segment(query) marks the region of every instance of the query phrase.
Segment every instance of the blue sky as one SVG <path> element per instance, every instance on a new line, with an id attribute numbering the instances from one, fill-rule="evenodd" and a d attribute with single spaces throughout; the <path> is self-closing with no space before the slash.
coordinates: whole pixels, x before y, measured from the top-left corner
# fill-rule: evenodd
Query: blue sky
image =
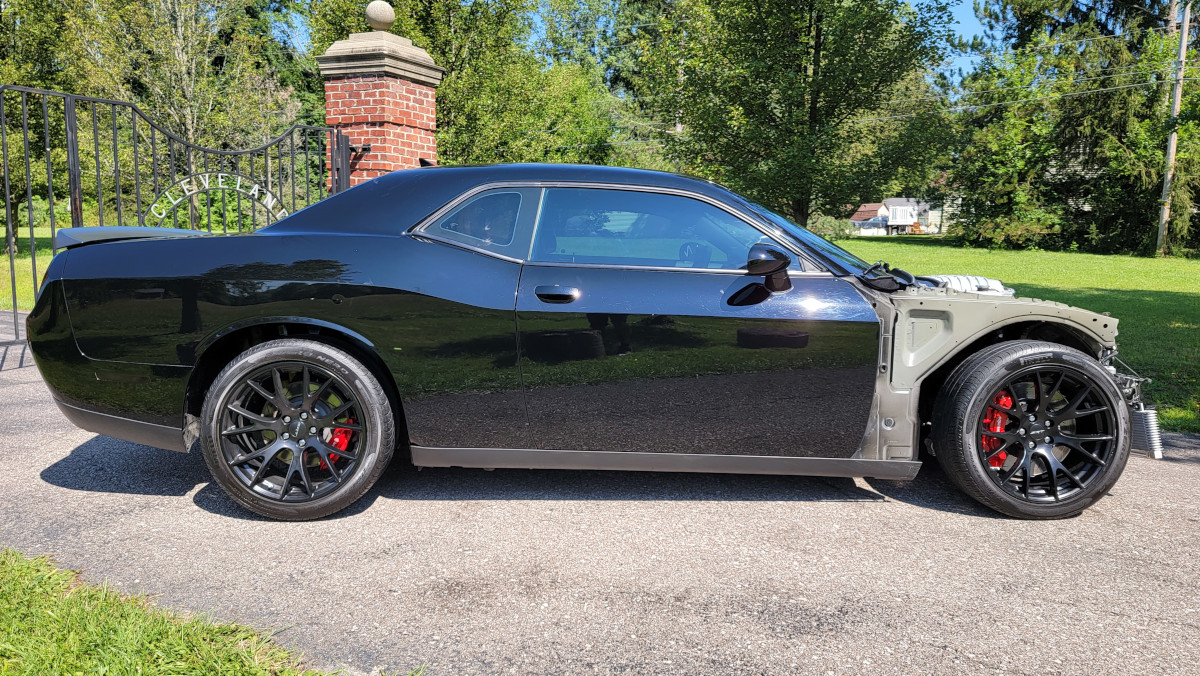
<path id="1" fill-rule="evenodd" d="M 953 14 L 958 23 L 955 28 L 959 35 L 968 39 L 976 35 L 982 35 L 983 29 L 974 13 L 972 0 L 962 0 L 953 7 Z"/>
<path id="2" fill-rule="evenodd" d="M 982 26 L 974 15 L 973 0 L 960 0 L 953 7 L 953 15 L 958 24 L 954 28 L 960 36 L 968 39 L 983 32 Z M 307 27 L 301 17 L 295 16 L 296 25 L 293 30 L 294 34 L 290 35 L 277 35 L 278 38 L 288 39 L 299 49 L 307 49 L 308 35 Z"/>

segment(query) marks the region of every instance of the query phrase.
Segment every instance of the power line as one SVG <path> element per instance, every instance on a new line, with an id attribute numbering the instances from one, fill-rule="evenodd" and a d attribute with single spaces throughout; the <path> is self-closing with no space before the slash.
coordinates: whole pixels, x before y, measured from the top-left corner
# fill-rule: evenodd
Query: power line
<path id="1" fill-rule="evenodd" d="M 1076 79 L 1072 76 L 1055 78 L 1041 82 L 1043 86 L 1056 86 L 1062 84 L 1073 84 L 1134 75 L 1150 75 L 1173 70 L 1173 66 L 1141 70 L 1143 63 L 1120 66 L 1110 66 L 1091 72 L 1105 74 Z M 945 109 L 951 112 L 1042 100 L 1158 84 L 1162 81 L 1151 81 L 1130 85 L 1104 88 L 989 104 L 963 105 Z M 1065 45 L 1086 43 L 1101 40 L 1123 38 L 1131 35 L 1128 31 L 1119 34 L 1031 45 L 1002 52 L 988 51 L 963 56 L 1001 56 Z M 946 94 L 942 94 L 887 101 L 880 105 L 888 105 L 900 103 L 968 98 L 996 92 L 1034 88 L 1032 84 Z M 660 97 L 650 96 L 626 97 L 609 96 L 601 98 L 564 104 L 570 106 L 593 105 L 629 105 Z M 851 122 L 899 119 L 919 115 L 924 113 L 909 114 L 855 119 Z M 598 127 L 586 128 L 571 128 L 528 131 L 526 134 L 592 130 Z M 1162 32 L 1167 28 L 1148 28 L 1143 32 Z M 649 123 L 640 126 L 663 126 L 667 123 Z M 657 24 L 631 24 L 626 27 L 648 26 Z M 636 45 L 621 45 L 619 49 L 631 48 Z M 611 30 L 618 30 L 623 27 L 616 27 Z M 1136 71 L 1126 73 L 1117 71 Z"/>
<path id="2" fill-rule="evenodd" d="M 957 106 L 935 111 L 924 111 L 920 112 L 867 118 L 856 118 L 847 121 L 852 123 L 859 122 L 885 121 L 910 118 L 936 112 L 949 112 L 953 113 L 973 111 L 983 109 L 1045 100 L 1065 98 L 1090 94 L 1162 84 L 1156 80 L 1132 84 L 1092 89 L 1075 92 L 1066 92 L 1058 94 L 987 104 Z M 645 143 L 662 143 L 658 140 L 607 143 L 609 145 L 625 145 Z M 566 146 L 557 146 L 561 148 L 581 147 L 604 144 L 603 141 L 591 144 L 582 144 Z M 1200 77 L 1183 78 L 1183 81 L 1200 80 Z"/>
<path id="3" fill-rule="evenodd" d="M 1123 38 L 1131 35 L 1128 31 L 1112 35 L 1053 42 L 1040 44 L 1028 44 L 1019 48 L 1011 48 L 1001 51 L 989 50 L 969 52 L 947 59 L 951 61 L 966 58 L 976 58 L 992 56 L 1005 56 L 1011 54 L 1032 52 L 1038 50 L 1062 45 L 1077 44 L 1105 40 Z M 1162 32 L 1166 31 L 1165 27 L 1146 28 L 1143 33 Z"/>
<path id="4" fill-rule="evenodd" d="M 854 122 L 884 121 L 910 118 L 934 112 L 965 112 L 988 108 L 1053 99 L 1063 98 L 1088 94 L 1127 89 L 1137 87 L 1163 84 L 1158 81 L 1150 81 L 1140 83 L 1074 92 L 1066 92 L 1059 94 L 1035 97 L 1011 101 L 986 104 L 956 106 L 937 111 L 930 111 L 869 118 L 856 118 L 847 121 Z M 1196 80 L 1200 78 L 1183 78 L 1187 81 Z"/>
<path id="5" fill-rule="evenodd" d="M 624 44 L 619 44 L 609 45 L 598 50 L 605 55 L 612 55 L 627 50 L 640 49 L 647 46 L 651 46 L 659 44 L 664 40 L 661 36 L 652 40 L 632 42 Z M 530 42 L 529 45 L 535 48 L 548 49 L 555 46 L 547 38 L 543 38 Z M 594 45 L 586 45 L 582 47 L 587 51 L 590 51 Z"/>
<path id="6" fill-rule="evenodd" d="M 1005 50 L 1004 52 L 986 51 L 964 56 L 1000 56 L 1067 44 L 1075 44 L 1099 40 L 1120 38 L 1128 36 L 1127 32 L 1109 36 L 1103 36 L 1035 45 L 1027 45 L 1021 48 Z M 624 98 L 611 96 L 585 101 L 573 102 L 565 105 L 575 106 L 584 105 L 608 105 L 631 104 L 656 98 L 652 96 L 643 96 Z M 888 103 L 893 103 L 953 98 L 958 95 L 948 94 L 895 100 Z M 1093 72 L 1102 73 L 1108 71 L 1130 70 L 1140 68 L 1143 64 L 1134 64 L 1125 66 L 1110 66 Z M 1008 89 L 1020 89 L 1020 86 L 1016 86 L 961 94 L 961 96 L 975 95 L 987 91 L 1000 91 Z M 1170 70 L 1170 65 L 1159 69 L 1148 70 L 1146 74 Z M 614 49 L 629 49 L 639 45 L 621 45 Z M 1081 82 L 1104 78 L 1098 77 L 1090 77 L 1077 81 Z M 1147 32 L 1162 31 L 1166 28 L 1148 28 Z M 655 40 L 652 44 L 658 44 L 659 40 Z"/>
<path id="7" fill-rule="evenodd" d="M 626 98 L 615 96 L 602 97 L 603 98 L 577 102 L 573 102 L 565 105 L 572 105 L 570 106 L 583 105 L 612 104 L 631 104 L 639 101 L 652 99 L 658 97 L 650 96 L 642 96 L 636 97 L 636 102 L 633 96 Z"/>
<path id="8" fill-rule="evenodd" d="M 656 144 L 661 145 L 663 141 L 657 140 L 642 140 L 638 141 L 614 142 L 599 142 L 583 144 L 577 144 L 556 146 L 549 148 L 549 150 L 589 147 L 604 145 L 617 146 L 644 144 Z"/>
<path id="9" fill-rule="evenodd" d="M 1152 64 L 1146 64 L 1141 62 L 1120 66 L 1108 66 L 1093 70 L 1082 69 L 1077 73 L 1082 74 L 1104 73 L 1111 71 L 1120 71 L 1138 69 Z M 1188 67 L 1200 66 L 1200 58 L 1189 62 Z M 1173 67 L 1173 62 L 1163 62 L 1163 69 L 1169 69 Z M 974 71 L 970 74 L 975 74 L 979 71 Z"/>
<path id="10" fill-rule="evenodd" d="M 582 30 L 567 29 L 565 30 L 559 29 L 559 32 L 575 35 L 583 35 L 608 31 L 614 33 L 621 30 L 637 28 L 657 26 L 657 23 L 637 23 L 611 27 L 597 27 L 592 29 Z M 548 32 L 545 28 L 543 32 Z"/>
<path id="11" fill-rule="evenodd" d="M 1156 73 L 1173 71 L 1173 66 L 1151 69 L 1140 72 L 1116 73 L 1078 79 L 1071 77 L 1063 77 L 1045 80 L 1039 83 L 1024 85 L 1019 85 L 983 90 L 965 91 L 955 94 L 945 94 L 903 99 L 893 99 L 881 105 L 944 99 L 962 98 L 1018 89 L 1032 89 L 1036 86 L 1054 86 L 1060 84 L 1076 84 L 1084 82 L 1137 75 L 1151 75 Z"/>
<path id="12" fill-rule="evenodd" d="M 855 118 L 848 122 L 884 121 L 909 118 L 933 112 L 962 112 L 1001 106 L 1056 98 L 1060 98 L 1160 84 L 1164 82 L 1154 80 L 1134 84 L 1061 93 L 1002 102 L 983 104 L 964 104 L 937 111 L 926 111 L 869 118 Z M 626 122 L 626 125 L 611 125 L 583 127 L 568 127 L 522 131 L 526 135 L 545 133 L 561 133 L 610 129 L 614 131 L 634 131 L 638 128 L 659 128 L 672 125 L 662 122 Z M 906 102 L 914 102 L 973 96 L 1017 89 L 1033 89 L 1032 85 L 1017 86 L 975 91 L 954 95 L 943 95 L 886 101 L 879 105 L 884 106 Z M 1044 86 L 1054 86 L 1060 84 L 1074 84 L 1113 77 L 1124 77 L 1134 75 L 1143 75 L 1172 70 L 1170 67 L 1138 73 L 1126 73 L 1118 75 L 1110 75 L 1074 80 L 1061 79 L 1044 82 Z M 1184 78 L 1188 81 L 1200 78 Z"/>
<path id="13" fill-rule="evenodd" d="M 625 126 L 619 125 L 608 125 L 584 127 L 565 127 L 536 130 L 528 130 L 520 132 L 527 135 L 542 133 L 558 133 L 570 131 L 585 131 L 605 129 L 611 129 L 615 131 L 632 131 L 639 127 L 652 127 L 669 126 L 668 123 L 656 122 L 640 122 L 626 121 Z"/>
<path id="14" fill-rule="evenodd" d="M 879 105 L 884 106 L 902 103 L 973 97 L 992 93 L 1022 89 L 1032 90 L 1035 85 L 1016 85 L 1014 86 L 961 92 L 956 94 L 945 94 L 903 99 L 895 99 L 883 102 Z M 1173 67 L 1163 67 L 1139 72 L 1115 73 L 1079 79 L 1069 78 L 1059 78 L 1043 81 L 1040 85 L 1050 87 L 1062 84 L 1076 84 L 1098 80 L 1139 75 L 1150 75 L 1173 70 Z M 609 127 L 568 127 L 564 128 L 525 131 L 526 134 L 595 130 Z M 633 100 L 627 101 L 615 97 L 590 101 L 576 102 L 567 105 L 581 105 L 606 102 L 632 103 Z M 961 109 L 987 107 L 1036 99 L 1025 99 L 1017 101 L 988 104 L 966 104 L 956 107 Z M 628 122 L 625 124 L 642 127 L 660 127 L 671 125 L 661 122 Z M 1068 95 L 1076 95 L 1100 91 L 1109 91 L 1115 88 L 1103 88 L 1071 93 Z M 904 116 L 888 116 L 879 118 L 864 118 L 860 121 L 869 121 L 887 119 L 898 119 Z M 1129 70 L 1135 68 L 1142 68 L 1141 64 L 1113 68 L 1120 70 Z M 1162 83 L 1162 81 L 1149 81 L 1132 86 L 1143 86 Z M 614 126 L 614 130 L 632 130 L 624 126 Z M 656 97 L 638 97 L 638 101 Z M 1192 63 L 1189 67 L 1196 67 L 1200 64 Z M 1114 87 L 1118 89 L 1126 87 Z"/>

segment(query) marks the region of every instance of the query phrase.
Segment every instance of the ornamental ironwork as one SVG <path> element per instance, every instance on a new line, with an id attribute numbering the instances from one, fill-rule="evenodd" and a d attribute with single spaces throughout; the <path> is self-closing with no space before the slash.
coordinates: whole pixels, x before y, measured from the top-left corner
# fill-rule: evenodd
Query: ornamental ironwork
<path id="1" fill-rule="evenodd" d="M 118 225 L 182 228 L 226 233 L 254 231 L 349 186 L 350 144 L 347 136 L 335 128 L 296 124 L 257 147 L 246 149 L 205 147 L 187 141 L 158 124 L 133 103 L 11 85 L 0 85 L 0 200 L 8 262 L 6 290 L 0 292 L 0 309 L 12 310 L 14 340 L 21 336 L 18 308 L 18 274 L 37 288 L 58 228 Z"/>

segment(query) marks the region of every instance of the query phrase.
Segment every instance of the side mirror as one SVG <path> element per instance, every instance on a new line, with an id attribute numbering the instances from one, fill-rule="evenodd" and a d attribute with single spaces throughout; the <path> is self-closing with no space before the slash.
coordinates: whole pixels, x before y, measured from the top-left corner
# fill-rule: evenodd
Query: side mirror
<path id="1" fill-rule="evenodd" d="M 766 276 L 765 285 L 770 292 L 781 292 L 789 290 L 792 286 L 787 271 L 792 261 L 789 255 L 775 244 L 767 243 L 759 243 L 752 246 L 749 252 L 747 264 L 747 275 L 752 276 Z"/>

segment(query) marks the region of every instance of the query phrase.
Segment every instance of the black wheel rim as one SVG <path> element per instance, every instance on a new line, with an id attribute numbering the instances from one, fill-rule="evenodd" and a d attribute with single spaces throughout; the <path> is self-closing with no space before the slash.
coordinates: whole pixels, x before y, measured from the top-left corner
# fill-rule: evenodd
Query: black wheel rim
<path id="1" fill-rule="evenodd" d="M 1117 424 L 1115 404 L 1088 376 L 1072 367 L 1042 366 L 1027 369 L 1007 379 L 989 395 L 977 423 L 978 452 L 991 479 L 1005 492 L 1021 500 L 1036 503 L 1056 503 L 1075 497 L 1097 481 L 1115 455 Z"/>
<path id="2" fill-rule="evenodd" d="M 368 431 L 358 398 L 343 380 L 321 366 L 301 362 L 281 362 L 258 368 L 236 382 L 222 401 L 218 420 L 220 445 L 224 461 L 243 486 L 261 498 L 290 503 L 312 501 L 328 495 L 351 478 L 358 469 Z"/>

